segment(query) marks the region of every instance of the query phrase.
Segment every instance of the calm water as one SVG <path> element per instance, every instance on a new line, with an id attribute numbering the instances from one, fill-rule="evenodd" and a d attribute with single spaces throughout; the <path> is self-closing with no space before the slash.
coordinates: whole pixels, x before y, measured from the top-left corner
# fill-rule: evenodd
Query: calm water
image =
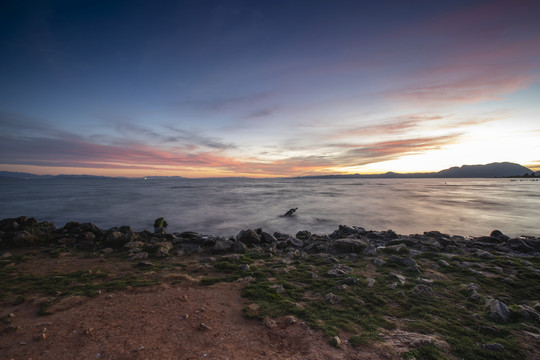
<path id="1" fill-rule="evenodd" d="M 361 226 L 369 230 L 393 230 L 400 234 L 420 233 L 430 230 L 438 230 L 445 233 L 468 236 L 488 235 L 493 229 L 499 229 L 510 236 L 523 235 L 540 236 L 540 182 L 503 179 L 292 179 L 182 179 L 154 180 L 132 179 L 41 179 L 37 180 L 0 180 L 0 219 L 23 215 L 36 217 L 40 221 L 53 221 L 59 228 L 68 221 L 91 222 L 103 228 L 130 224 L 135 230 L 152 229 L 153 219 L 163 216 L 168 222 L 170 232 L 191 230 L 207 234 L 234 235 L 241 229 L 261 227 L 267 231 L 277 231 L 294 234 L 301 229 L 321 234 L 332 232 L 340 224 Z M 279 217 L 291 207 L 299 207 L 296 216 L 289 218 Z"/>

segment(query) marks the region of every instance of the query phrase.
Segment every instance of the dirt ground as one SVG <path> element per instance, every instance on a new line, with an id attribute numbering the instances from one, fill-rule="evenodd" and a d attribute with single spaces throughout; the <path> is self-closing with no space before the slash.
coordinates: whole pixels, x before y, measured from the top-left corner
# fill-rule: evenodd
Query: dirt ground
<path id="1" fill-rule="evenodd" d="M 399 359 L 399 352 L 395 349 L 376 344 L 372 347 L 354 348 L 345 343 L 338 349 L 330 345 L 327 337 L 311 330 L 299 320 L 295 322 L 285 318 L 276 320 L 275 324 L 245 318 L 242 310 L 248 303 L 241 296 L 242 282 L 220 283 L 210 286 L 202 286 L 186 279 L 174 285 L 170 284 L 105 293 L 92 298 L 82 297 L 66 298 L 56 305 L 52 315 L 42 316 L 38 315 L 37 299 L 16 306 L 8 300 L 1 304 L 1 315 L 14 314 L 11 324 L 0 324 L 0 359 L 212 359 Z M 47 273 L 74 271 L 97 266 L 128 272 L 132 264 L 102 258 L 94 259 L 72 256 L 67 256 L 56 259 L 38 256 L 17 266 L 20 271 Z"/>

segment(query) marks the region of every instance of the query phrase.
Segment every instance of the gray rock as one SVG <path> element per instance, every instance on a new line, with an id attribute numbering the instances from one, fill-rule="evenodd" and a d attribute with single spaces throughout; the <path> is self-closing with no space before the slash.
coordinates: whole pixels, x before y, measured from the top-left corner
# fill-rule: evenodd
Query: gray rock
<path id="1" fill-rule="evenodd" d="M 165 257 L 169 256 L 169 250 L 165 247 L 162 246 L 158 247 L 155 253 L 155 256 L 159 258 L 161 257 Z"/>
<path id="2" fill-rule="evenodd" d="M 486 306 L 488 309 L 488 317 L 491 319 L 496 321 L 507 322 L 509 321 L 511 316 L 511 312 L 507 305 L 500 301 L 489 297 L 486 301 Z"/>
<path id="3" fill-rule="evenodd" d="M 507 241 L 507 245 L 514 251 L 525 253 L 529 253 L 534 251 L 534 249 L 525 243 L 522 239 L 516 238 L 515 239 L 511 239 Z"/>
<path id="4" fill-rule="evenodd" d="M 355 277 L 348 277 L 342 281 L 346 284 L 351 285 L 356 285 L 359 281 L 359 279 Z"/>
<path id="5" fill-rule="evenodd" d="M 417 272 L 420 272 L 420 269 L 418 265 L 415 261 L 415 260 L 410 257 L 407 257 L 401 261 L 404 266 L 409 270 Z"/>
<path id="6" fill-rule="evenodd" d="M 386 264 L 386 261 L 385 261 L 381 259 L 375 258 L 376 259 L 372 259 L 372 263 L 375 265 L 380 266 L 382 266 Z"/>
<path id="7" fill-rule="evenodd" d="M 309 240 L 312 234 L 308 231 L 300 231 L 296 234 L 296 238 L 300 240 Z"/>
<path id="8" fill-rule="evenodd" d="M 377 247 L 372 245 L 368 245 L 363 251 L 362 253 L 367 256 L 375 256 L 377 253 Z"/>
<path id="9" fill-rule="evenodd" d="M 530 320 L 539 321 L 540 319 L 540 314 L 530 307 L 526 305 L 518 305 L 518 310 L 521 316 L 526 319 Z"/>
<path id="10" fill-rule="evenodd" d="M 440 259 L 442 260 L 438 260 L 437 263 L 439 265 L 443 267 L 449 267 L 450 265 L 447 261 Z"/>
<path id="11" fill-rule="evenodd" d="M 262 243 L 271 244 L 273 244 L 277 242 L 277 239 L 272 235 L 268 233 L 263 231 L 262 233 L 261 231 L 260 238 Z"/>
<path id="12" fill-rule="evenodd" d="M 243 243 L 248 246 L 252 246 L 255 245 L 260 244 L 260 238 L 258 234 L 252 229 L 247 229 L 249 230 L 244 230 L 240 231 L 236 237 L 237 240 Z"/>
<path id="13" fill-rule="evenodd" d="M 487 251 L 483 250 L 479 250 L 476 252 L 476 256 L 477 256 L 484 259 L 493 259 L 495 256 L 491 253 Z"/>
<path id="14" fill-rule="evenodd" d="M 406 282 L 406 277 L 400 274 L 394 273 L 393 273 L 390 275 L 399 281 L 401 285 L 404 285 Z"/>
<path id="15" fill-rule="evenodd" d="M 145 244 L 141 241 L 130 241 L 124 245 L 124 248 L 129 249 L 143 248 Z"/>
<path id="16" fill-rule="evenodd" d="M 367 249 L 368 244 L 365 240 L 359 239 L 353 239 L 345 238 L 343 239 L 338 239 L 334 241 L 334 246 L 338 251 L 343 252 L 362 252 L 366 247 Z"/>
<path id="17" fill-rule="evenodd" d="M 432 288 L 426 285 L 420 284 L 416 286 L 415 287 L 412 291 L 414 295 L 422 297 L 428 297 L 432 295 Z"/>
<path id="18" fill-rule="evenodd" d="M 154 229 L 154 235 L 166 235 L 167 233 L 167 231 L 165 227 L 157 227 L 155 228 Z"/>
<path id="19" fill-rule="evenodd" d="M 371 287 L 375 284 L 376 280 L 372 278 L 367 278 L 367 287 Z"/>
<path id="20" fill-rule="evenodd" d="M 157 242 L 152 246 L 155 248 L 163 248 L 167 250 L 167 252 L 173 249 L 174 247 L 172 243 L 173 242 L 167 241 L 159 241 L 161 242 Z"/>
<path id="21" fill-rule="evenodd" d="M 340 276 L 344 275 L 353 271 L 350 267 L 343 264 L 335 264 L 332 269 L 327 272 L 328 275 L 333 276 Z"/>
<path id="22" fill-rule="evenodd" d="M 148 253 L 143 251 L 139 252 L 137 252 L 132 255 L 131 258 L 133 260 L 144 260 L 148 258 Z"/>
<path id="23" fill-rule="evenodd" d="M 289 237 L 287 240 L 288 244 L 294 247 L 295 247 L 299 248 L 304 246 L 304 243 L 300 240 L 293 237 Z"/>
<path id="24" fill-rule="evenodd" d="M 234 243 L 233 241 L 226 239 L 219 239 L 217 240 L 216 240 L 213 250 L 216 252 L 225 252 L 231 249 Z"/>
<path id="25" fill-rule="evenodd" d="M 333 293 L 329 293 L 325 295 L 325 299 L 331 304 L 334 305 L 341 304 L 342 300 L 342 297 L 334 294 Z"/>
<path id="26" fill-rule="evenodd" d="M 404 243 L 400 243 L 400 244 L 388 246 L 385 247 L 384 251 L 389 252 L 399 253 L 406 250 L 407 248 L 407 247 Z"/>
<path id="27" fill-rule="evenodd" d="M 482 347 L 483 348 L 490 351 L 500 352 L 504 351 L 504 347 L 500 344 L 498 343 L 495 343 L 491 344 L 483 344 Z"/>
<path id="28" fill-rule="evenodd" d="M 242 253 L 246 251 L 246 246 L 244 243 L 240 241 L 237 241 L 232 244 L 231 249 L 233 251 L 236 253 Z"/>

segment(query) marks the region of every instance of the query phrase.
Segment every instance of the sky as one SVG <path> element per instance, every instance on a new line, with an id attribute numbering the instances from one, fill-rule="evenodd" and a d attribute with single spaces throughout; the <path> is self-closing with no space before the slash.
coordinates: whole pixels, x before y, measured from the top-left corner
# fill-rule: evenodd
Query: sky
<path id="1" fill-rule="evenodd" d="M 438 171 L 453 166 L 509 161 L 540 171 L 540 0 L 466 1 L 263 0 L 93 1 L 1 0 L 0 11 L 0 170 L 49 174 L 83 174 L 136 177 L 145 176 L 225 177 L 230 176 L 268 177 L 330 174 Z"/>

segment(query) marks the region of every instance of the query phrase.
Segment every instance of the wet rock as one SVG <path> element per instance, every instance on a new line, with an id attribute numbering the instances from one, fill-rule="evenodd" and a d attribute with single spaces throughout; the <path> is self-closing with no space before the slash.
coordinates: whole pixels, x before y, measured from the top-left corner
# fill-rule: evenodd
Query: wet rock
<path id="1" fill-rule="evenodd" d="M 263 231 L 260 235 L 261 242 L 267 244 L 272 244 L 277 242 L 277 239 L 272 235 L 268 233 Z"/>
<path id="2" fill-rule="evenodd" d="M 296 234 L 296 238 L 300 240 L 309 240 L 312 234 L 308 231 L 300 231 Z"/>
<path id="3" fill-rule="evenodd" d="M 507 305 L 500 301 L 492 298 L 488 298 L 485 304 L 488 309 L 488 317 L 493 320 L 503 322 L 508 322 L 511 317 L 511 312 Z"/>
<path id="4" fill-rule="evenodd" d="M 232 244 L 231 249 L 232 251 L 236 253 L 243 253 L 245 252 L 247 247 L 246 246 L 243 242 L 239 241 L 236 241 Z"/>
<path id="5" fill-rule="evenodd" d="M 301 240 L 291 237 L 290 236 L 287 240 L 287 243 L 292 246 L 295 247 L 300 248 L 304 246 L 304 244 Z"/>
<path id="6" fill-rule="evenodd" d="M 502 241 L 507 241 L 511 238 L 505 235 L 499 230 L 494 230 L 490 233 L 490 237 L 492 237 L 498 239 Z"/>
<path id="7" fill-rule="evenodd" d="M 243 243 L 248 246 L 258 245 L 261 241 L 259 235 L 252 229 L 247 229 L 249 230 L 244 230 L 240 231 L 236 237 L 237 241 L 239 241 Z"/>

